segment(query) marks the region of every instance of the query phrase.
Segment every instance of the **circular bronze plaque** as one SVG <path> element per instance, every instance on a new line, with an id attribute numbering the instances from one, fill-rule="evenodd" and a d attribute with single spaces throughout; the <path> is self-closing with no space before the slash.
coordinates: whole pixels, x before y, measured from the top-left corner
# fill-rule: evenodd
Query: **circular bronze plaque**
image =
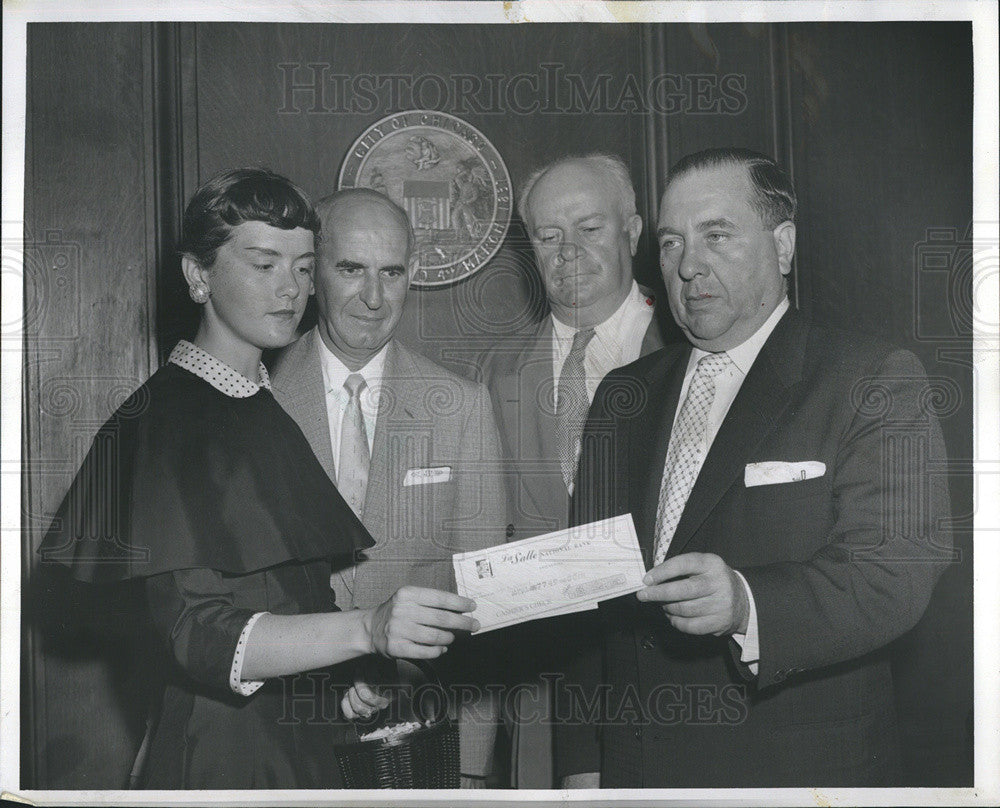
<path id="1" fill-rule="evenodd" d="M 451 284 L 475 273 L 496 253 L 506 234 L 512 211 L 511 181 L 499 152 L 478 130 L 455 116 L 435 111 L 413 110 L 392 114 L 369 127 L 353 144 L 341 168 L 338 188 L 365 187 L 382 192 L 406 209 L 416 236 L 418 265 L 413 285 L 421 288 Z"/>

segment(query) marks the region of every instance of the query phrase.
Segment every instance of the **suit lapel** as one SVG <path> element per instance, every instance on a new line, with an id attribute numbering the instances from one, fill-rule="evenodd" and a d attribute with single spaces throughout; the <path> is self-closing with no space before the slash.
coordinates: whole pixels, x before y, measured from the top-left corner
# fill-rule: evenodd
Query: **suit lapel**
<path id="1" fill-rule="evenodd" d="M 398 458 L 390 457 L 393 442 L 390 437 L 415 419 L 422 402 L 422 387 L 417 368 L 410 358 L 405 348 L 393 339 L 389 345 L 384 368 L 365 499 L 363 522 L 377 543 L 376 548 L 395 538 L 387 535 L 390 516 L 386 507 L 396 500 L 391 495 L 391 488 L 400 486 L 402 481 L 393 477 L 398 474 Z M 386 569 L 386 564 L 362 562 L 357 568 L 353 587 L 359 591 L 380 591 L 379 569 Z M 408 520 L 398 514 L 393 517 L 394 524 L 407 524 Z"/>
<path id="2" fill-rule="evenodd" d="M 413 419 L 420 403 L 420 380 L 416 378 L 417 370 L 401 345 L 394 340 L 389 343 L 382 379 L 382 390 L 379 401 L 365 501 L 365 521 L 380 519 L 384 524 L 384 506 L 388 486 L 399 483 L 390 480 L 389 435 L 393 429 L 398 429 L 401 422 Z"/>
<path id="3" fill-rule="evenodd" d="M 552 461 L 552 473 L 537 474 L 530 477 L 535 483 L 529 490 L 537 507 L 550 503 L 563 503 L 563 510 L 568 510 L 568 496 L 559 466 L 558 421 L 554 413 L 553 334 L 551 318 L 546 317 L 527 358 L 520 393 L 522 424 L 531 422 L 536 435 L 531 436 L 531 445 L 539 447 L 539 457 Z M 561 514 L 560 527 L 564 526 L 568 514 Z M 544 507 L 537 512 L 546 513 Z"/>
<path id="4" fill-rule="evenodd" d="M 730 408 L 713 442 L 686 504 L 669 548 L 670 556 L 681 552 L 724 494 L 743 471 L 749 456 L 779 423 L 783 412 L 791 400 L 790 389 L 797 379 L 805 348 L 804 324 L 795 311 L 789 311 L 775 329 L 759 353 Z"/>
<path id="5" fill-rule="evenodd" d="M 552 413 L 553 371 L 551 318 L 547 315 L 530 336 L 512 366 L 511 374 L 503 379 L 499 389 L 505 391 L 508 425 L 508 433 L 514 436 L 508 450 L 517 461 L 528 468 L 528 472 L 519 475 L 520 491 L 530 502 L 520 503 L 527 511 L 557 519 L 557 527 L 564 527 L 568 516 L 568 496 L 558 465 L 558 449 L 556 439 L 556 419 Z"/>

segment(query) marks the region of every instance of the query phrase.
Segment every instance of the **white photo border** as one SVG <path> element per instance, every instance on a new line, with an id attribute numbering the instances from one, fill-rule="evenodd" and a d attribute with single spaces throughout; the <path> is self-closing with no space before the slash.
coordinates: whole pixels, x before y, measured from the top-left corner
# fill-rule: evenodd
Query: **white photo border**
<path id="1" fill-rule="evenodd" d="M 1000 548 L 983 527 L 1000 528 L 1000 334 L 977 334 L 974 343 L 975 380 L 974 450 L 977 485 L 974 573 L 975 665 L 975 788 L 963 789 L 754 789 L 455 792 L 271 791 L 143 792 L 133 791 L 24 791 L 19 788 L 20 766 L 21 457 L 22 357 L 19 339 L 5 337 L 2 352 L 2 468 L 0 496 L 2 519 L 0 606 L 0 785 L 6 797 L 43 805 L 378 805 L 490 805 L 522 802 L 543 805 L 812 805 L 991 805 L 1000 799 Z M 804 0 L 781 2 L 595 2 L 591 0 L 525 0 L 521 2 L 424 2 L 401 0 L 301 0 L 293 5 L 257 0 L 236 4 L 218 0 L 140 3 L 117 0 L 83 1 L 31 0 L 5 3 L 3 15 L 3 132 L 2 243 L 17 244 L 23 237 L 26 98 L 26 28 L 27 22 L 100 21 L 402 22 L 530 24 L 534 22 L 723 22 L 970 20 L 973 28 L 974 78 L 973 176 L 975 241 L 983 247 L 982 273 L 973 279 L 978 320 L 985 323 L 1000 323 L 998 255 L 998 72 L 997 3 L 993 0 L 954 2 L 811 2 Z M 23 306 L 22 274 L 15 257 L 5 253 L 2 281 L 2 323 L 19 323 Z"/>

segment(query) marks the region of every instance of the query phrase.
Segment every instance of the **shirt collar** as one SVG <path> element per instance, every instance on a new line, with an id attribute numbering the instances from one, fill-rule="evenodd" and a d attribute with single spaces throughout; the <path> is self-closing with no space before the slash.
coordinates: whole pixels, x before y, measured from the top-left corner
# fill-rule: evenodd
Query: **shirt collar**
<path id="1" fill-rule="evenodd" d="M 271 390 L 268 371 L 262 362 L 258 365 L 259 383 L 253 382 L 217 358 L 187 340 L 181 340 L 172 351 L 168 361 L 181 367 L 207 382 L 218 391 L 234 398 L 248 398 L 254 395 L 262 388 Z"/>
<path id="2" fill-rule="evenodd" d="M 768 318 L 753 335 L 739 345 L 726 352 L 738 370 L 745 376 L 749 371 L 764 344 L 790 306 L 789 300 L 785 296 Z M 698 348 L 693 348 L 691 360 L 692 366 L 709 353 Z"/>
<path id="3" fill-rule="evenodd" d="M 389 342 L 358 371 L 351 371 L 326 345 L 317 329 L 316 337 L 324 379 L 324 388 L 327 393 L 341 390 L 348 377 L 354 373 L 360 374 L 364 378 L 369 391 L 379 391 L 385 369 L 385 365 Z"/>

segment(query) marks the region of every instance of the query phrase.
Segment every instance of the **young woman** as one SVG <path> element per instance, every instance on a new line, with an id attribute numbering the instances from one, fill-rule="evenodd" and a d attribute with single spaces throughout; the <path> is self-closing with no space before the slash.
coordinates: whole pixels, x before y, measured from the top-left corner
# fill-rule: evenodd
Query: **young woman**
<path id="1" fill-rule="evenodd" d="M 405 586 L 377 608 L 338 612 L 329 583 L 332 562 L 373 544 L 369 535 L 323 471 L 298 427 L 272 398 L 261 351 L 292 343 L 313 283 L 314 241 L 320 221 L 303 193 L 286 179 L 261 169 L 237 169 L 219 174 L 200 187 L 185 210 L 181 264 L 193 300 L 203 307 L 194 342 L 179 342 L 167 363 L 133 394 L 101 429 L 40 549 L 43 562 L 67 564 L 76 579 L 97 582 L 142 578 L 154 631 L 166 652 L 166 688 L 147 743 L 140 784 L 157 789 L 330 788 L 341 785 L 333 748 L 343 727 L 323 667 L 374 652 L 393 657 L 429 658 L 441 655 L 458 631 L 475 630 L 474 602 L 447 592 Z"/>

